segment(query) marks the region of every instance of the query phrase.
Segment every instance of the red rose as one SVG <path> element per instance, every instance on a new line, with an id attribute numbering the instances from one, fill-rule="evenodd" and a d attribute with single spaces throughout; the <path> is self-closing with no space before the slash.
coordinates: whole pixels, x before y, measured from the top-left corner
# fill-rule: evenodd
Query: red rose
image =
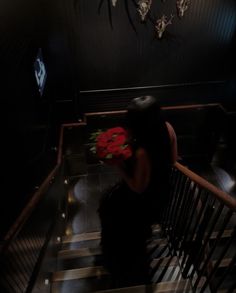
<path id="1" fill-rule="evenodd" d="M 107 148 L 108 153 L 115 155 L 119 155 L 121 152 L 121 148 L 118 146 L 112 143 L 108 145 Z"/>
<path id="2" fill-rule="evenodd" d="M 127 159 L 132 156 L 132 151 L 130 147 L 125 148 L 122 152 L 123 157 L 124 155 L 124 159 Z"/>
<path id="3" fill-rule="evenodd" d="M 123 134 L 119 134 L 121 135 L 117 135 L 114 139 L 114 143 L 118 145 L 122 145 L 125 144 L 126 140 L 126 136 Z"/>
<path id="4" fill-rule="evenodd" d="M 108 154 L 108 153 L 107 149 L 103 148 L 98 148 L 97 150 L 97 154 L 100 159 L 105 159 Z"/>
<path id="5" fill-rule="evenodd" d="M 106 133 L 107 133 L 107 135 L 111 136 L 117 134 L 123 134 L 125 131 L 126 130 L 121 127 L 115 127 L 113 128 L 108 129 Z"/>
<path id="6" fill-rule="evenodd" d="M 97 142 L 107 142 L 109 138 L 106 132 L 99 134 L 97 138 Z"/>
<path id="7" fill-rule="evenodd" d="M 98 135 L 96 141 L 96 152 L 98 157 L 102 160 L 111 165 L 115 165 L 130 157 L 132 155 L 132 151 L 130 147 L 126 145 L 128 134 L 126 130 L 121 127 L 116 127 L 109 129 L 105 132 Z"/>

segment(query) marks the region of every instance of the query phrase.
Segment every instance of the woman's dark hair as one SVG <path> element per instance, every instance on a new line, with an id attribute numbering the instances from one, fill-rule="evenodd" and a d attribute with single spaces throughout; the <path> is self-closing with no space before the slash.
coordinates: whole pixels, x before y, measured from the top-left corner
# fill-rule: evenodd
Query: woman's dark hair
<path id="1" fill-rule="evenodd" d="M 144 147 L 149 153 L 152 158 L 158 159 L 158 157 L 165 157 L 165 160 L 169 162 L 171 158 L 170 151 L 170 141 L 168 132 L 167 128 L 160 105 L 159 101 L 155 97 L 151 96 L 141 96 L 133 99 L 131 101 L 127 108 L 126 125 L 130 133 L 135 145 Z"/>
<path id="2" fill-rule="evenodd" d="M 143 96 L 132 99 L 127 108 L 126 122 L 126 126 L 130 133 L 131 137 L 131 144 L 133 140 L 133 149 L 140 147 L 144 147 L 149 155 L 151 163 L 151 176 L 148 189 L 150 190 L 147 200 L 149 215 L 151 221 L 158 221 L 162 210 L 165 208 L 168 202 L 169 194 L 169 180 L 171 172 L 172 160 L 170 137 L 165 120 L 163 116 L 163 112 L 157 99 L 152 96 Z"/>

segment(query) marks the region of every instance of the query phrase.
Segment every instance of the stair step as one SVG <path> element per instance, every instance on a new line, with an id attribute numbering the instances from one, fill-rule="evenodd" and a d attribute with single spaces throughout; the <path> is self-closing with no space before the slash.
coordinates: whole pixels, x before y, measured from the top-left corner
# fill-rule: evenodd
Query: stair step
<path id="1" fill-rule="evenodd" d="M 113 289 L 98 291 L 95 292 L 100 293 L 108 293 L 112 292 L 123 293 L 145 293 L 150 292 L 154 293 L 175 292 L 179 292 L 184 293 L 184 292 L 188 293 L 193 292 L 191 286 L 191 282 L 188 280 L 179 280 L 181 281 L 165 282 L 161 282 L 157 284 L 149 285 L 144 285 L 129 287 Z M 199 282 L 199 287 L 197 288 L 201 288 L 203 282 Z"/>
<path id="2" fill-rule="evenodd" d="M 104 275 L 106 275 L 109 273 L 101 266 L 96 266 L 94 267 L 89 267 L 76 269 L 66 270 L 55 272 L 53 273 L 52 280 L 54 282 L 70 280 L 79 279 L 90 278 L 94 277 L 99 278 Z"/>
<path id="3" fill-rule="evenodd" d="M 96 231 L 94 232 L 90 232 L 86 233 L 76 234 L 68 236 L 64 236 L 63 239 L 62 243 L 64 244 L 69 243 L 79 242 L 84 241 L 95 240 L 99 240 L 101 237 L 101 233 L 100 231 Z M 155 234 L 161 232 L 161 230 L 160 225 L 157 224 L 152 226 L 152 233 Z"/>
<path id="4" fill-rule="evenodd" d="M 63 244 L 67 243 L 71 243 L 83 241 L 93 240 L 97 240 L 101 238 L 101 234 L 98 230 L 97 232 L 93 232 L 78 234 L 73 235 L 69 236 L 64 236 L 63 239 Z"/>
<path id="5" fill-rule="evenodd" d="M 101 250 L 100 247 L 97 247 L 93 248 L 84 248 L 69 250 L 63 250 L 59 251 L 58 255 L 58 259 L 69 259 L 74 258 L 85 257 L 99 255 L 101 254 Z"/>
<path id="6" fill-rule="evenodd" d="M 101 255 L 102 252 L 100 247 L 99 246 L 97 247 L 88 247 L 76 249 L 68 249 L 60 250 L 58 253 L 58 259 L 69 259 L 73 258 L 86 257 L 98 255 Z M 147 245 L 147 249 L 149 250 L 153 249 L 157 246 L 159 248 L 161 248 L 167 245 L 167 241 L 164 239 L 158 239 L 153 241 Z"/>
<path id="7" fill-rule="evenodd" d="M 231 229 L 227 230 L 224 230 L 223 235 L 222 233 L 221 239 L 223 238 L 227 238 L 231 237 L 231 236 L 233 232 L 233 230 Z M 219 232 L 217 231 L 216 231 L 212 233 L 210 237 L 211 241 L 212 240 L 216 239 Z"/>
<path id="8" fill-rule="evenodd" d="M 51 288 L 50 292 L 53 293 L 80 293 L 78 292 L 85 293 L 89 293 L 101 290 L 104 290 L 112 288 L 112 283 L 110 278 L 109 275 L 105 275 L 101 277 L 103 278 L 99 278 L 79 279 L 67 280 L 63 281 L 53 282 L 51 284 Z"/>
<path id="9" fill-rule="evenodd" d="M 175 255 L 174 257 L 170 256 L 170 257 L 159 258 L 153 259 L 153 261 L 151 263 L 151 268 L 155 268 L 157 265 L 158 267 L 156 268 L 162 267 L 167 267 L 165 266 L 172 267 L 177 266 L 179 265 L 178 260 L 178 259 Z"/>
<path id="10" fill-rule="evenodd" d="M 99 277 L 103 275 L 109 274 L 105 269 L 103 266 L 90 266 L 92 267 L 87 267 L 75 269 L 62 270 L 54 273 L 53 276 L 53 281 L 58 281 L 76 279 L 95 277 Z M 164 258 L 160 258 L 154 259 L 151 263 L 151 268 L 155 268 L 157 265 L 157 269 L 162 268 L 167 266 L 167 265 L 172 267 L 177 266 L 178 266 L 178 262 L 177 257 L 162 257 Z M 61 259 L 65 258 L 69 258 L 73 259 L 75 256 L 76 251 L 72 251 L 71 255 L 65 254 L 66 255 L 61 255 Z M 88 249 L 84 250 L 84 254 L 81 253 L 82 251 L 79 252 L 79 257 L 84 256 L 90 256 Z M 71 251 L 66 251 L 69 252 Z"/>
<path id="11" fill-rule="evenodd" d="M 150 243 L 148 243 L 147 247 L 148 249 L 152 249 L 157 246 L 164 246 L 168 244 L 168 243 L 167 239 L 163 238 L 158 238 L 160 239 L 155 239 L 150 241 Z"/>
<path id="12" fill-rule="evenodd" d="M 219 265 L 219 268 L 223 268 L 228 267 L 230 263 L 232 260 L 232 258 L 225 258 L 223 259 L 222 259 Z M 213 267 L 215 265 L 217 261 L 215 259 L 212 263 Z"/>

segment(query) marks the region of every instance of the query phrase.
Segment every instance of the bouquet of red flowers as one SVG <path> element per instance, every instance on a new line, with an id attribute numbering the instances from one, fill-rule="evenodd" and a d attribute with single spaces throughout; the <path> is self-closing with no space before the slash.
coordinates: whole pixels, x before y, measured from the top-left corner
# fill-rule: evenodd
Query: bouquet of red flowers
<path id="1" fill-rule="evenodd" d="M 104 132 L 98 131 L 95 136 L 96 136 L 95 141 L 96 139 L 96 146 L 92 149 L 97 155 L 99 159 L 107 163 L 112 165 L 116 165 L 122 162 L 132 156 L 132 152 L 131 148 L 128 143 L 128 134 L 126 130 L 121 127 L 113 127 L 115 128 L 111 128 Z"/>

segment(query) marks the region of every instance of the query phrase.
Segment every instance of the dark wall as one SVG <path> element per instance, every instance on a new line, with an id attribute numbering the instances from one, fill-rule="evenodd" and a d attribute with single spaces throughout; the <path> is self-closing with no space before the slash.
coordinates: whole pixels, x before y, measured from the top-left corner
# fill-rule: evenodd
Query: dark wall
<path id="1" fill-rule="evenodd" d="M 124 108 L 128 102 L 126 98 L 145 93 L 151 93 L 160 96 L 163 104 L 195 103 L 201 100 L 206 102 L 221 101 L 235 95 L 235 68 L 233 64 L 235 57 L 236 2 L 232 0 L 222 0 L 192 1 L 182 20 L 176 14 L 175 0 L 165 1 L 157 0 L 152 2 L 151 19 L 155 20 L 165 14 L 169 16 L 174 15 L 173 24 L 169 26 L 162 40 L 156 39 L 153 23 L 149 20 L 145 23 L 141 23 L 133 1 L 118 0 L 116 8 L 111 7 L 112 28 L 109 20 L 108 1 L 92 0 L 50 0 L 50 17 L 48 51 L 48 66 L 50 67 L 52 91 L 57 103 L 58 111 L 68 120 L 76 118 L 83 112 L 94 110 L 99 111 L 103 110 Z M 125 5 L 126 1 L 136 32 L 132 28 Z M 99 3 L 103 4 L 99 11 Z"/>
<path id="2" fill-rule="evenodd" d="M 51 137 L 52 127 L 52 102 L 46 88 L 43 96 L 40 96 L 36 82 L 34 71 L 34 63 L 37 54 L 38 48 L 43 46 L 47 39 L 47 34 L 45 30 L 47 26 L 47 18 L 44 9 L 44 1 L 18 0 L 9 1 L 5 0 L 0 2 L 0 59 L 1 77 L 0 81 L 1 87 L 0 113 L 1 121 L 1 182 L 0 205 L 1 209 L 0 214 L 0 239 L 19 214 L 27 201 L 32 196 L 35 187 L 40 185 L 43 180 L 54 163 L 51 148 L 53 144 Z"/>
<path id="3" fill-rule="evenodd" d="M 101 111 L 104 105 L 108 109 L 112 108 L 108 101 L 104 103 L 104 95 L 109 96 L 107 91 L 98 92 L 98 90 L 116 90 L 110 92 L 110 104 L 114 103 L 124 107 L 121 96 L 139 94 L 139 87 L 148 87 L 143 90 L 149 92 L 151 91 L 162 97 L 163 103 L 177 104 L 186 94 L 185 102 L 190 103 L 198 99 L 194 93 L 197 84 L 197 91 L 200 98 L 208 100 L 224 98 L 226 88 L 220 83 L 230 80 L 235 69 L 232 65 L 232 59 L 235 55 L 232 48 L 236 25 L 236 2 L 232 0 L 215 0 L 191 1 L 190 6 L 183 19 L 179 19 L 176 15 L 175 1 L 153 1 L 151 15 L 153 19 L 159 18 L 163 14 L 169 15 L 174 14 L 173 24 L 169 26 L 161 41 L 156 38 L 152 21 L 141 23 L 132 1 L 128 1 L 131 16 L 137 32 L 135 33 L 130 23 L 125 6 L 125 1 L 119 0 L 116 7 L 111 9 L 113 28 L 110 27 L 107 1 L 104 1 L 99 14 L 98 9 L 100 0 L 77 0 L 76 10 L 70 14 L 74 16 L 76 28 L 74 32 L 76 40 L 77 64 L 79 75 L 78 83 L 81 91 L 81 100 L 85 111 L 98 107 Z M 208 84 L 208 82 L 217 81 L 224 92 L 215 89 L 215 84 Z M 166 85 L 172 86 L 177 84 L 175 92 L 171 86 L 171 95 L 169 95 L 170 90 Z M 99 103 L 101 96 L 103 103 Z M 97 97 L 96 102 L 91 100 Z M 193 88 L 189 89 L 193 82 Z M 123 89 L 129 88 L 128 92 Z"/>
<path id="4" fill-rule="evenodd" d="M 166 33 L 160 41 L 155 36 L 153 24 L 149 21 L 145 23 L 140 22 L 136 9 L 130 0 L 129 4 L 131 17 L 137 30 L 137 35 L 133 30 L 128 19 L 123 0 L 117 1 L 117 6 L 112 9 L 113 29 L 110 28 L 105 0 L 99 15 L 98 10 L 99 0 L 79 0 L 77 6 L 77 42 L 81 84 L 81 90 L 116 88 L 160 85 L 201 81 L 218 80 L 225 79 L 229 73 L 229 51 L 233 35 L 236 28 L 236 4 L 234 0 L 214 0 L 192 1 L 189 8 L 181 21 L 176 15 L 175 1 L 153 1 L 151 13 L 155 20 L 163 15 L 175 14 L 173 25 L 169 25 Z"/>

